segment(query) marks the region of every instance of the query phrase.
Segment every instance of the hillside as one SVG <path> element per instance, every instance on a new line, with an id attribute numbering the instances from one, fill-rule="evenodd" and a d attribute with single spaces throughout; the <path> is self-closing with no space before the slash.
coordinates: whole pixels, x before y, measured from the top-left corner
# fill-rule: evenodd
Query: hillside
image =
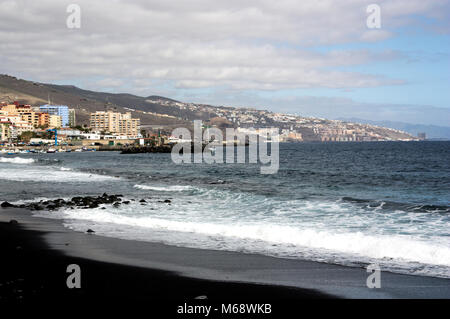
<path id="1" fill-rule="evenodd" d="M 77 117 L 77 121 L 82 124 L 87 124 L 90 112 L 109 109 L 122 112 L 130 111 L 124 108 L 131 108 L 137 111 L 132 110 L 133 116 L 141 118 L 142 125 L 157 124 L 161 125 L 176 124 L 181 124 L 186 122 L 178 118 L 190 118 L 196 115 L 189 112 L 185 114 L 180 114 L 179 110 L 171 107 L 163 106 L 153 101 L 152 97 L 148 98 L 127 94 L 116 94 L 90 91 L 81 89 L 74 86 L 49 84 L 33 82 L 20 79 L 6 75 L 0 75 L 0 101 L 5 101 L 9 102 L 18 101 L 25 104 L 38 105 L 47 103 L 50 98 L 52 104 L 59 104 L 66 105 L 76 109 Z M 146 114 L 138 111 L 152 112 L 159 114 L 166 114 L 175 116 L 175 118 L 156 116 L 158 115 Z"/>
<path id="2" fill-rule="evenodd" d="M 405 131 L 364 124 L 352 123 L 277 113 L 251 108 L 240 108 L 181 102 L 168 98 L 154 95 L 145 97 L 124 93 L 118 94 L 85 90 L 71 85 L 59 85 L 33 82 L 6 75 L 0 75 L 0 101 L 12 102 L 17 101 L 25 104 L 38 105 L 45 104 L 50 98 L 51 104 L 61 104 L 76 109 L 77 124 L 88 124 L 89 114 L 96 111 L 107 110 L 112 110 L 120 112 L 131 112 L 134 118 L 140 118 L 142 127 L 163 125 L 168 128 L 178 126 L 192 127 L 192 120 L 202 120 L 208 125 L 216 125 L 222 129 L 228 127 L 257 128 L 278 127 L 287 139 L 297 141 L 366 141 L 417 140 Z"/>
<path id="3" fill-rule="evenodd" d="M 376 121 L 357 118 L 338 118 L 340 120 L 358 123 L 368 124 L 391 128 L 406 131 L 416 137 L 418 133 L 425 132 L 428 139 L 445 139 L 450 140 L 450 127 L 431 125 L 415 124 L 393 121 Z"/>

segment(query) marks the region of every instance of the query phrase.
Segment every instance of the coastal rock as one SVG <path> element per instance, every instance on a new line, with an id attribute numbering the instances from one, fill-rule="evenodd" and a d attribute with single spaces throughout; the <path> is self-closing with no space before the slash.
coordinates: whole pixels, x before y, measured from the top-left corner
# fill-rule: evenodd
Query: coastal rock
<path id="1" fill-rule="evenodd" d="M 13 219 L 8 222 L 11 224 L 16 224 L 14 225 L 18 224 L 18 221 Z"/>
<path id="2" fill-rule="evenodd" d="M 91 229 L 88 229 L 86 232 L 90 234 L 95 233 L 95 231 Z"/>
<path id="3" fill-rule="evenodd" d="M 101 205 L 110 204 L 117 208 L 122 204 L 120 203 L 128 204 L 131 202 L 129 201 L 122 202 L 121 197 L 124 195 L 108 195 L 107 193 L 103 193 L 103 195 L 95 197 L 91 196 L 77 196 L 67 201 L 61 198 L 53 200 L 48 200 L 25 204 L 18 206 L 5 202 L 1 203 L 1 207 L 17 207 L 24 208 L 32 210 L 44 210 L 55 211 L 61 208 L 66 207 L 72 209 L 76 208 L 79 209 L 91 209 L 101 207 Z M 104 206 L 102 209 L 106 209 Z"/>
<path id="4" fill-rule="evenodd" d="M 0 206 L 3 208 L 10 208 L 17 207 L 16 205 L 10 204 L 11 203 L 4 201 L 6 202 L 3 202 Z"/>
<path id="5" fill-rule="evenodd" d="M 171 203 L 171 200 L 167 199 L 163 201 L 165 202 L 163 203 Z"/>
<path id="6" fill-rule="evenodd" d="M 138 202 L 142 203 L 146 203 L 146 200 L 144 199 L 142 199 Z"/>

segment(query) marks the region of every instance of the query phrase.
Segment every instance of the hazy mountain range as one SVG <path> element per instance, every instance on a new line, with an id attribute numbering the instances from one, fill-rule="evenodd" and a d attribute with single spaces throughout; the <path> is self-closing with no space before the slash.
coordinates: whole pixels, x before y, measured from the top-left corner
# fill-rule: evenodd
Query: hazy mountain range
<path id="1" fill-rule="evenodd" d="M 390 128 L 401 130 L 409 133 L 414 136 L 417 136 L 417 134 L 422 132 L 426 133 L 427 139 L 450 139 L 450 127 L 431 125 L 414 124 L 394 121 L 376 121 L 357 118 L 337 118 L 337 120 L 373 125 Z"/>

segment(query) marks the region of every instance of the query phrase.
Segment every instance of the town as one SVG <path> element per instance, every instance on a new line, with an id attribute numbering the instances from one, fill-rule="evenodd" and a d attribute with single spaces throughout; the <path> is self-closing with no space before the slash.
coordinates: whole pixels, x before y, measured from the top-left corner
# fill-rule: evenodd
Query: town
<path id="1" fill-rule="evenodd" d="M 16 102 L 9 104 L 2 101 L 0 112 L 1 145 L 3 153 L 7 148 L 16 147 L 28 151 L 33 150 L 37 147 L 44 147 L 49 153 L 58 150 L 47 146 L 60 146 L 59 150 L 97 150 L 102 146 L 125 146 L 135 144 L 138 139 L 143 139 L 140 129 L 140 120 L 132 118 L 130 112 L 125 114 L 109 111 L 91 113 L 90 127 L 84 127 L 76 124 L 76 111 L 64 105 L 52 105 L 48 104 L 34 107 Z M 155 138 L 155 143 L 162 143 Z M 10 150 L 7 152 L 15 152 Z"/>
<path id="2" fill-rule="evenodd" d="M 111 110 L 96 111 L 90 113 L 89 124 L 77 125 L 77 110 L 66 105 L 53 105 L 49 103 L 38 106 L 23 104 L 16 101 L 12 103 L 1 102 L 0 117 L 0 146 L 3 152 L 13 152 L 11 148 L 29 151 L 36 147 L 43 148 L 50 152 L 56 151 L 89 150 L 118 150 L 133 146 L 173 144 L 180 141 L 177 136 L 171 136 L 171 126 L 146 125 L 143 129 L 139 115 L 151 113 L 131 108 L 124 108 L 126 112 L 118 112 Z M 245 134 L 255 134 L 262 135 L 266 133 L 265 129 L 274 127 L 279 129 L 279 142 L 302 142 L 306 141 L 321 142 L 353 142 L 376 141 L 413 141 L 418 139 L 405 132 L 397 130 L 368 125 L 316 118 L 311 118 L 272 112 L 250 108 L 218 107 L 203 104 L 187 103 L 162 98 L 151 101 L 160 105 L 168 105 L 176 108 L 209 115 L 208 119 L 204 120 L 204 128 L 216 127 L 222 130 L 229 128 L 236 128 L 238 132 Z M 154 113 L 154 115 L 176 118 L 171 115 Z M 56 145 L 57 149 L 49 148 Z"/>

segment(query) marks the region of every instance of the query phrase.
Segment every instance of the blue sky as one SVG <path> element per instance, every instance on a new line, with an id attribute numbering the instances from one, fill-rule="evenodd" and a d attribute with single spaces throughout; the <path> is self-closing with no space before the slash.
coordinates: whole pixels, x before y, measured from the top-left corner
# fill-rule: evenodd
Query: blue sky
<path id="1" fill-rule="evenodd" d="M 78 0 L 80 28 L 67 28 L 67 6 L 75 1 L 42 0 L 38 2 L 29 0 L 5 0 L 0 3 L 0 72 L 31 80 L 76 85 L 86 89 L 142 95 L 161 95 L 184 101 L 219 105 L 248 106 L 304 115 L 332 118 L 358 117 L 371 120 L 387 120 L 450 126 L 449 58 L 450 54 L 450 6 L 448 0 L 384 0 L 376 2 L 361 0 L 281 1 L 255 0 L 242 1 L 234 0 L 223 1 L 201 0 L 163 2 L 159 0 L 98 1 Z M 381 29 L 369 29 L 366 24 L 368 4 L 380 5 Z"/>

